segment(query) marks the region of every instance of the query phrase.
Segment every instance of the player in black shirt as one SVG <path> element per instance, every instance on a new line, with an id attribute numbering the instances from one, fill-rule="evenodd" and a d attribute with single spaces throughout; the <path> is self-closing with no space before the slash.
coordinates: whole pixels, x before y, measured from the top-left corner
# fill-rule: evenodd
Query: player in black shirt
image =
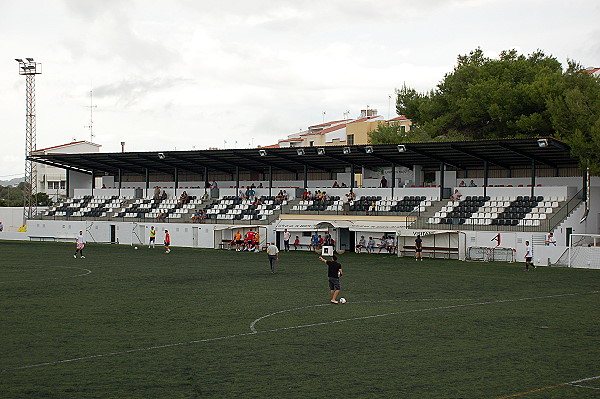
<path id="1" fill-rule="evenodd" d="M 320 260 L 328 265 L 328 277 L 331 296 L 330 302 L 336 304 L 338 303 L 337 299 L 336 299 L 340 292 L 341 288 L 339 279 L 343 274 L 342 268 L 341 264 L 337 262 L 337 258 L 334 254 L 331 261 L 329 261 L 324 258 L 320 256 L 319 259 Z"/>
<path id="2" fill-rule="evenodd" d="M 423 260 L 422 255 L 422 240 L 420 237 L 420 235 L 417 235 L 417 237 L 415 240 L 415 260 Z"/>

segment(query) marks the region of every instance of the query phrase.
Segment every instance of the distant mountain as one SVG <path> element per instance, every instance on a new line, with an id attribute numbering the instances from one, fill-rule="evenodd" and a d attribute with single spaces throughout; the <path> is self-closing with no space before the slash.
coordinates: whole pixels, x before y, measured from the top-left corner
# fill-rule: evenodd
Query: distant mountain
<path id="1" fill-rule="evenodd" d="M 0 180 L 0 185 L 5 186 L 16 186 L 20 183 L 24 181 L 24 178 L 22 177 L 18 177 L 20 178 L 14 178 L 8 181 Z"/>

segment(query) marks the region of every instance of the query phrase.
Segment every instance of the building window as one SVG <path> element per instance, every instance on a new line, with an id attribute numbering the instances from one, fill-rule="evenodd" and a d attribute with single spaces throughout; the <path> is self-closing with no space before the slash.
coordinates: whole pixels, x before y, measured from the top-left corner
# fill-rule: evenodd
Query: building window
<path id="1" fill-rule="evenodd" d="M 62 190 L 66 189 L 66 181 L 61 181 L 60 184 L 60 189 L 64 189 Z"/>
<path id="2" fill-rule="evenodd" d="M 354 145 L 354 134 L 348 134 L 347 137 L 347 144 L 350 145 Z"/>
<path id="3" fill-rule="evenodd" d="M 314 141 L 310 141 L 309 144 L 310 147 L 314 146 Z"/>
<path id="4" fill-rule="evenodd" d="M 405 125 L 401 125 L 400 127 L 400 131 L 402 134 L 406 133 L 406 127 Z"/>
<path id="5" fill-rule="evenodd" d="M 60 182 L 56 181 L 48 181 L 47 184 L 48 189 L 51 190 L 55 190 L 59 189 L 59 186 Z"/>

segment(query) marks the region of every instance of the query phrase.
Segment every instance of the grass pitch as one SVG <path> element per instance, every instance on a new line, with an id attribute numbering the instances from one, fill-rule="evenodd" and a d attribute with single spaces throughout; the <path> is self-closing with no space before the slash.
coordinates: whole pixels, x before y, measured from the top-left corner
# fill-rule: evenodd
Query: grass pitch
<path id="1" fill-rule="evenodd" d="M 327 267 L 308 252 L 281 253 L 277 275 L 270 274 L 266 254 L 176 248 L 168 255 L 160 248 L 90 245 L 85 248 L 86 259 L 73 259 L 74 244 L 0 242 L 0 398 L 319 398 L 324 397 L 369 398 L 591 398 L 600 396 L 600 378 L 576 381 L 600 375 L 600 271 L 544 267 L 525 273 L 521 264 L 475 263 L 441 260 L 422 261 L 385 255 L 345 254 L 339 258 L 343 265 L 342 294 L 349 302 L 343 305 L 328 305 Z"/>

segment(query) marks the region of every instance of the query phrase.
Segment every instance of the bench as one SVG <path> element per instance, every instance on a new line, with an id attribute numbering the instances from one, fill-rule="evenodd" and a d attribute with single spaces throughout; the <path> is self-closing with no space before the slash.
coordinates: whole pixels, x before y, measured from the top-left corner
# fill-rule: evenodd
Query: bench
<path id="1" fill-rule="evenodd" d="M 27 236 L 29 237 L 30 241 L 36 241 L 34 240 L 41 241 L 45 241 L 70 240 L 75 240 L 75 237 L 62 237 L 52 236 L 32 235 Z"/>
<path id="2" fill-rule="evenodd" d="M 449 258 L 454 255 L 458 256 L 458 248 L 448 247 L 441 247 L 437 246 L 435 247 L 431 247 L 423 246 L 422 249 L 422 254 L 424 255 L 428 254 L 430 258 L 431 257 L 435 258 L 436 254 L 445 255 Z M 415 253 L 415 245 L 405 245 L 401 251 L 402 255 L 411 254 Z"/>

